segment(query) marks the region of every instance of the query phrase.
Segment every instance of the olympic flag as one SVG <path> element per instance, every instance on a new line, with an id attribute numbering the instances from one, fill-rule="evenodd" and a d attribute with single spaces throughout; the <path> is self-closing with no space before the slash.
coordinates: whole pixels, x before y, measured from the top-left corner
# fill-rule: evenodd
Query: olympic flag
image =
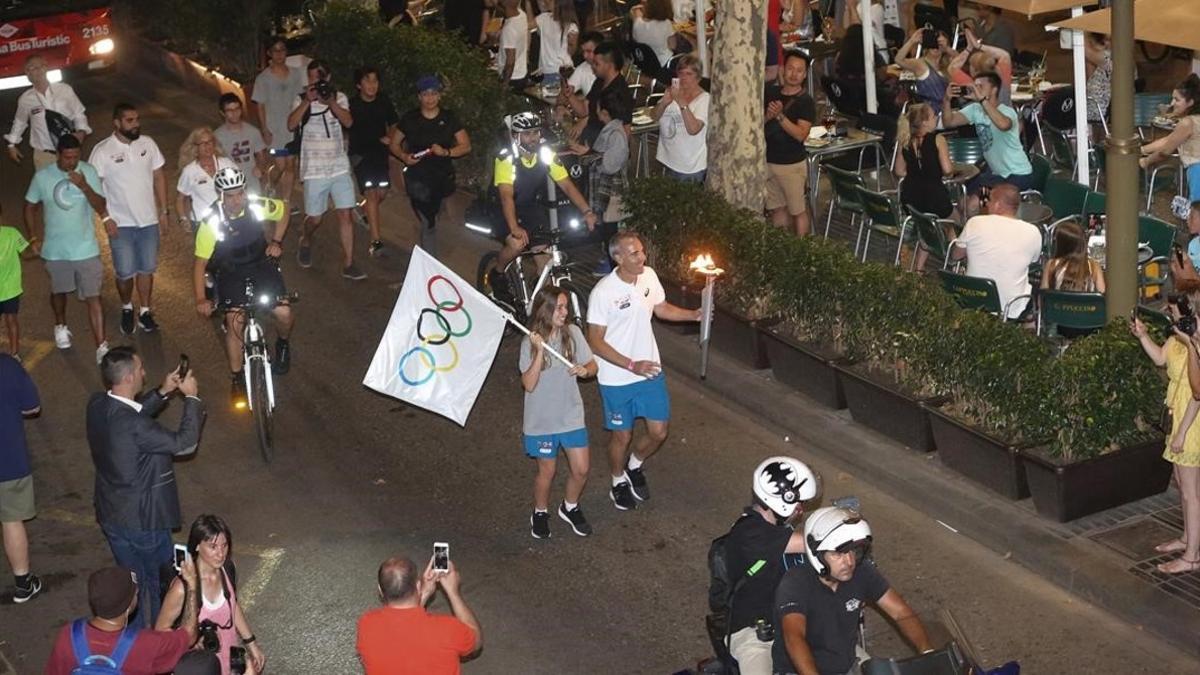
<path id="1" fill-rule="evenodd" d="M 506 317 L 497 306 L 454 273 L 417 246 L 413 252 L 401 291 L 389 322 L 363 382 L 368 387 L 447 417 L 463 426 L 491 367 L 506 324 Z"/>

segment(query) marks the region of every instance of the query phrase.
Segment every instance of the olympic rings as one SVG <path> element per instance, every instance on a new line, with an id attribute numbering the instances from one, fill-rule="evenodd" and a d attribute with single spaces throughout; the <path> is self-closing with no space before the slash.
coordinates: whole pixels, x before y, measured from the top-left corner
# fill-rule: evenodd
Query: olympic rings
<path id="1" fill-rule="evenodd" d="M 398 365 L 398 373 L 403 382 L 409 386 L 420 386 L 429 382 L 436 373 L 453 371 L 460 362 L 459 352 L 452 339 L 469 335 L 473 328 L 473 319 L 465 307 L 463 296 L 452 281 L 441 275 L 435 275 L 429 278 L 426 288 L 428 298 L 433 307 L 422 308 L 419 313 L 416 328 L 417 337 L 420 343 L 409 350 L 401 358 Z M 429 371 L 420 377 L 413 378 L 406 374 L 405 367 L 413 356 L 419 356 L 420 365 Z M 440 366 L 430 346 L 448 345 L 451 351 L 451 359 L 447 365 Z M 448 286 L 457 299 L 437 300 L 434 294 L 434 284 L 439 281 Z M 424 335 L 423 324 L 426 314 L 432 315 L 441 333 L 434 335 Z M 455 331 L 445 314 L 455 314 L 460 311 L 466 320 L 465 327 Z"/>

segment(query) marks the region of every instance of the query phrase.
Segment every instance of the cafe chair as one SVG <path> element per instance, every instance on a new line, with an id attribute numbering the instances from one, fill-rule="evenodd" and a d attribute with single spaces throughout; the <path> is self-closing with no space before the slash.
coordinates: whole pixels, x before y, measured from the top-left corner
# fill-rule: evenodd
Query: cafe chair
<path id="1" fill-rule="evenodd" d="M 1147 136 L 1154 134 L 1153 121 L 1159 114 L 1158 109 L 1160 105 L 1170 105 L 1172 97 L 1171 93 L 1140 93 L 1134 95 L 1134 124 L 1142 141 L 1148 141 Z"/>
<path id="2" fill-rule="evenodd" d="M 958 223 L 951 219 L 938 218 L 935 214 L 923 213 L 909 206 L 906 208 L 917 235 L 917 246 L 929 251 L 936 257 L 940 257 L 942 262 L 941 269 L 946 269 L 949 263 L 952 243 L 946 235 L 946 228 L 951 227 L 956 232 L 959 228 Z M 916 271 L 916 256 L 914 255 L 910 271 Z"/>
<path id="3" fill-rule="evenodd" d="M 1146 178 L 1145 186 L 1147 194 L 1144 212 L 1151 213 L 1153 199 L 1154 195 L 1164 184 L 1173 189 L 1177 189 L 1176 194 L 1187 194 L 1186 179 L 1186 173 L 1177 152 L 1173 152 L 1167 161 L 1159 162 L 1148 169 L 1144 171 Z M 1160 183 L 1158 179 L 1161 173 L 1173 175 L 1174 179 Z M 1174 182 L 1178 187 L 1171 187 Z"/>
<path id="4" fill-rule="evenodd" d="M 1138 304 L 1135 310 L 1137 318 L 1141 320 L 1148 328 L 1156 329 L 1160 332 L 1166 335 L 1170 335 L 1174 324 L 1174 319 L 1167 313 L 1142 304 Z"/>
<path id="5" fill-rule="evenodd" d="M 939 270 L 938 275 L 943 287 L 956 301 L 960 307 L 967 310 L 981 311 L 1004 318 L 1007 322 L 1008 310 L 1019 303 L 1024 302 L 1028 303 L 1032 296 L 1027 294 L 1019 296 L 1010 301 L 1007 306 L 1002 307 L 995 281 L 989 278 L 974 277 L 945 270 Z M 1010 320 L 1015 322 L 1023 320 L 1023 316 Z"/>
<path id="6" fill-rule="evenodd" d="M 1169 259 L 1176 237 L 1176 226 L 1151 216 L 1140 216 L 1138 220 L 1138 237 L 1139 247 L 1144 246 L 1150 250 L 1150 257 L 1144 261 L 1138 261 L 1138 278 L 1139 298 L 1145 298 L 1157 294 L 1170 278 Z"/>
<path id="7" fill-rule="evenodd" d="M 898 203 L 886 194 L 869 190 L 861 185 L 855 187 L 864 211 L 864 217 L 860 224 L 858 239 L 863 240 L 861 259 L 866 262 L 872 232 L 898 240 L 894 259 L 894 265 L 899 266 L 904 243 L 908 229 L 910 218 L 900 214 Z M 866 235 L 864 240 L 862 234 Z"/>
<path id="8" fill-rule="evenodd" d="M 824 169 L 828 174 L 832 189 L 832 196 L 828 209 L 824 234 L 824 238 L 828 240 L 832 217 L 835 208 L 850 215 L 849 225 L 853 229 L 858 219 L 864 216 L 864 209 L 857 191 L 857 187 L 865 187 L 862 177 L 858 174 L 841 169 L 833 166 L 825 165 Z M 855 255 L 857 256 L 859 242 L 856 240 Z M 859 235 L 861 237 L 861 228 Z"/>
<path id="9" fill-rule="evenodd" d="M 659 79 L 669 83 L 669 77 L 664 73 L 663 65 L 659 62 L 656 54 L 652 48 L 645 44 L 635 42 L 630 45 L 630 56 L 633 63 L 642 74 L 650 79 L 650 91 L 654 90 Z"/>
<path id="10" fill-rule="evenodd" d="M 1098 293 L 1046 290 L 1039 291 L 1039 305 L 1037 333 L 1044 337 L 1051 337 L 1051 331 L 1059 337 L 1071 339 L 1081 337 L 1104 327 L 1107 322 L 1104 294 Z"/>
<path id="11" fill-rule="evenodd" d="M 1032 175 L 1032 179 L 1033 187 L 1027 190 L 1022 191 L 1021 196 L 1023 201 L 1028 201 L 1035 196 L 1040 202 L 1044 195 L 1048 179 L 1053 173 L 1053 168 L 1049 160 L 1045 156 L 1038 154 L 1030 154 L 1029 158 L 1033 170 Z"/>

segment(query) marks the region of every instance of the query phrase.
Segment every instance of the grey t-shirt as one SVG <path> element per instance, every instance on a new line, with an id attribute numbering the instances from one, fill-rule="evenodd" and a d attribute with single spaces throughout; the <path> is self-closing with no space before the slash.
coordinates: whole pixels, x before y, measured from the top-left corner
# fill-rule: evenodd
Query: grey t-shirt
<path id="1" fill-rule="evenodd" d="M 303 70 L 289 67 L 289 73 L 286 79 L 278 78 L 269 67 L 259 73 L 254 82 L 252 100 L 264 108 L 267 130 L 272 134 L 271 149 L 281 149 L 293 139 L 293 134 L 287 128 L 287 117 L 292 110 L 294 101 L 307 87 L 307 73 Z"/>
<path id="2" fill-rule="evenodd" d="M 538 383 L 532 392 L 526 392 L 524 398 L 524 417 L 523 434 L 528 435 L 545 435 L 569 432 L 585 427 L 584 409 L 576 378 L 570 375 L 566 366 L 552 355 L 544 354 L 549 366 L 541 371 Z M 580 366 L 592 361 L 593 356 L 580 329 L 572 323 L 565 326 L 569 331 L 575 347 L 574 362 Z M 525 336 L 520 347 L 519 368 L 522 373 L 529 368 L 533 360 L 530 340 Z M 548 345 L 561 353 L 561 340 L 554 340 Z"/>
<path id="3" fill-rule="evenodd" d="M 243 121 L 237 131 L 225 123 L 215 129 L 214 134 L 221 147 L 229 157 L 245 175 L 248 189 L 252 192 L 260 193 L 260 186 L 258 177 L 254 175 L 255 163 L 255 154 L 267 148 L 260 132 L 255 126 Z"/>

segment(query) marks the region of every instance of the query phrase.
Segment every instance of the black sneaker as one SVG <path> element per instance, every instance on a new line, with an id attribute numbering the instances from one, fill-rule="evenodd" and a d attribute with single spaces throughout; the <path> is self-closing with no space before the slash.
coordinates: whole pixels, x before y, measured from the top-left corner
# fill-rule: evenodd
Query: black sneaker
<path id="1" fill-rule="evenodd" d="M 248 399 L 244 376 L 242 371 L 233 375 L 231 379 L 231 404 L 235 410 L 244 410 L 248 408 Z"/>
<path id="2" fill-rule="evenodd" d="M 16 585 L 13 595 L 13 602 L 19 604 L 24 603 L 30 600 L 42 590 L 42 582 L 38 576 L 30 574 L 28 578 L 28 586 Z"/>
<path id="3" fill-rule="evenodd" d="M 297 262 L 300 267 L 305 268 L 310 268 L 312 265 L 312 255 L 311 244 L 300 244 L 297 251 Z"/>
<path id="4" fill-rule="evenodd" d="M 352 263 L 343 269 L 342 274 L 343 277 L 349 280 L 357 281 L 366 279 L 367 275 L 359 268 L 354 264 Z"/>
<path id="5" fill-rule="evenodd" d="M 488 280 L 492 297 L 499 300 L 512 300 L 512 294 L 506 276 L 499 270 L 494 269 L 488 272 Z"/>
<path id="6" fill-rule="evenodd" d="M 646 501 L 649 497 L 648 487 L 642 468 L 635 469 L 626 467 L 626 476 L 630 483 L 633 496 L 640 501 Z"/>
<path id="7" fill-rule="evenodd" d="M 130 335 L 134 333 L 135 329 L 135 316 L 132 308 L 124 309 L 121 310 L 120 329 L 122 335 Z"/>
<path id="8" fill-rule="evenodd" d="M 287 373 L 290 368 L 290 341 L 279 337 L 275 344 L 275 359 L 272 365 L 274 373 L 282 375 Z"/>
<path id="9" fill-rule="evenodd" d="M 571 510 L 567 510 L 565 503 L 561 503 L 557 511 L 558 516 L 563 520 L 569 523 L 573 531 L 578 535 L 584 537 L 589 536 L 593 531 L 591 526 L 586 520 L 580 507 L 578 506 Z"/>
<path id="10" fill-rule="evenodd" d="M 380 240 L 372 240 L 369 245 L 369 255 L 373 257 L 382 256 L 384 249 L 384 243 Z"/>
<path id="11" fill-rule="evenodd" d="M 610 493 L 610 497 L 618 510 L 635 510 L 638 506 L 637 501 L 634 497 L 628 480 L 624 480 L 611 488 Z"/>
<path id="12" fill-rule="evenodd" d="M 534 538 L 541 539 L 546 539 L 552 537 L 549 525 L 550 517 L 548 512 L 535 512 L 530 517 L 531 534 Z"/>
<path id="13" fill-rule="evenodd" d="M 141 313 L 138 318 L 138 322 L 142 330 L 147 333 L 151 333 L 158 330 L 159 326 L 153 316 L 152 312 L 148 311 Z"/>

